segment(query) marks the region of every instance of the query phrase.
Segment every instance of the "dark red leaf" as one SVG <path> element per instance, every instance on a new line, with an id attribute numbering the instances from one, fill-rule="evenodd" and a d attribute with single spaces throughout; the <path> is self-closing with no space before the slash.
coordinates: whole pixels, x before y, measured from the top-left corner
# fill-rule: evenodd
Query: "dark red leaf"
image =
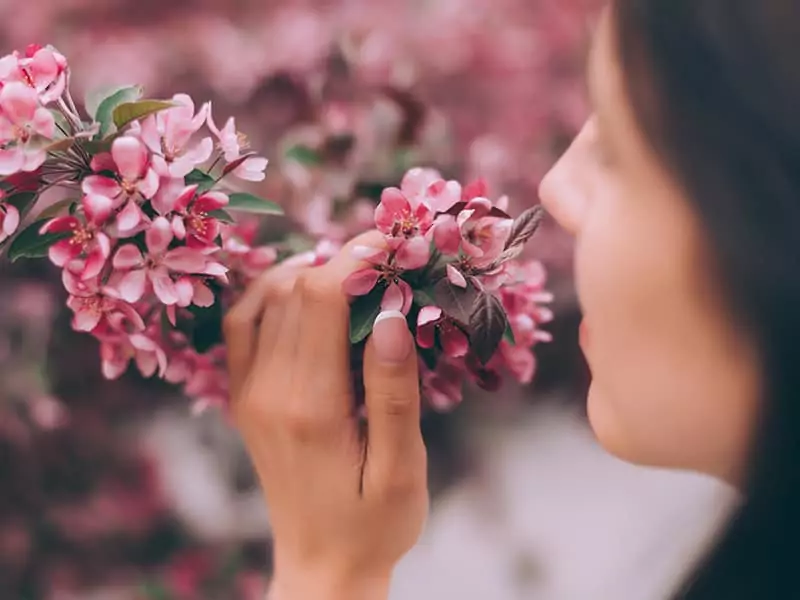
<path id="1" fill-rule="evenodd" d="M 468 287 L 465 289 L 454 286 L 445 278 L 439 281 L 434 287 L 433 294 L 436 305 L 440 307 L 447 315 L 465 327 L 469 327 L 474 304 L 478 293 L 474 288 Z"/>
<path id="2" fill-rule="evenodd" d="M 491 217 L 495 217 L 505 219 L 509 219 L 513 218 L 509 214 L 497 207 L 493 207 L 487 215 Z"/>
<path id="3" fill-rule="evenodd" d="M 508 325 L 508 319 L 500 300 L 495 296 L 489 293 L 484 292 L 478 294 L 473 304 L 469 325 L 470 329 L 470 346 L 472 351 L 481 363 L 485 366 L 495 353 L 502 339 Z"/>
<path id="4" fill-rule="evenodd" d="M 225 166 L 221 175 L 225 176 L 237 168 L 242 164 L 249 158 L 255 155 L 255 152 L 250 152 L 236 159 Z"/>
<path id="5" fill-rule="evenodd" d="M 512 228 L 505 246 L 505 250 L 512 247 L 523 246 L 532 237 L 537 230 L 544 216 L 544 211 L 543 207 L 539 205 L 528 209 L 515 219 Z"/>
<path id="6" fill-rule="evenodd" d="M 467 202 L 457 202 L 450 207 L 447 211 L 441 211 L 437 212 L 435 216 L 444 215 L 457 216 L 466 206 Z"/>

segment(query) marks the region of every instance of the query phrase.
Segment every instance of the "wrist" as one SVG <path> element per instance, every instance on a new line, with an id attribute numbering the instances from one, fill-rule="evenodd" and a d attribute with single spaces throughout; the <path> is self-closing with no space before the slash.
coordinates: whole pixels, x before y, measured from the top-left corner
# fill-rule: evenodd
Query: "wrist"
<path id="1" fill-rule="evenodd" d="M 305 572 L 295 572 L 291 573 L 276 571 L 268 600 L 388 600 L 391 574 L 351 576 L 346 577 L 320 573 L 309 570 Z"/>

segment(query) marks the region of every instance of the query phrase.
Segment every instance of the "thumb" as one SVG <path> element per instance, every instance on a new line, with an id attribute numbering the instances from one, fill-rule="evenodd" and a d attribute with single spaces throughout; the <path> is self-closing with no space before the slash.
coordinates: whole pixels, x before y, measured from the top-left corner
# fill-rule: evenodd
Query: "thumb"
<path id="1" fill-rule="evenodd" d="M 367 343 L 364 359 L 364 380 L 368 425 L 368 463 L 383 477 L 392 478 L 400 474 L 399 469 L 407 470 L 413 463 L 410 457 L 424 451 L 420 426 L 420 399 L 417 352 L 405 315 L 397 311 L 383 311 L 376 319 L 371 336 Z"/>

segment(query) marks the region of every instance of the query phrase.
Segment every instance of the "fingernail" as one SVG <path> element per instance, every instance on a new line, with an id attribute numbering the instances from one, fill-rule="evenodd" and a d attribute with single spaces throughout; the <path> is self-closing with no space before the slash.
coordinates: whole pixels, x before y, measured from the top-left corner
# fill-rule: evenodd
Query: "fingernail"
<path id="1" fill-rule="evenodd" d="M 316 253 L 312 251 L 308 251 L 289 258 L 284 261 L 284 264 L 288 266 L 297 267 L 309 266 L 313 265 L 316 260 Z"/>
<path id="2" fill-rule="evenodd" d="M 411 337 L 405 315 L 401 311 L 389 310 L 380 313 L 374 322 L 372 336 L 372 342 L 376 357 L 381 362 L 389 364 L 405 362 L 412 348 Z"/>

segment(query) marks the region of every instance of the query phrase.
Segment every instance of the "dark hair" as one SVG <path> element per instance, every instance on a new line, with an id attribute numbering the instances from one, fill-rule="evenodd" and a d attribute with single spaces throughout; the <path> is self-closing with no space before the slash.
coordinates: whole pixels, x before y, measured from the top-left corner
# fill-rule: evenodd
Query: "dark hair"
<path id="1" fill-rule="evenodd" d="M 800 530 L 800 354 L 796 350 L 800 336 L 800 3 L 796 0 L 615 0 L 612 9 L 612 23 L 629 99 L 639 124 L 649 142 L 683 186 L 705 228 L 734 317 L 760 351 L 764 383 L 761 415 L 745 483 L 744 504 L 678 597 L 723 599 L 800 597 L 800 566 L 796 559 Z"/>

